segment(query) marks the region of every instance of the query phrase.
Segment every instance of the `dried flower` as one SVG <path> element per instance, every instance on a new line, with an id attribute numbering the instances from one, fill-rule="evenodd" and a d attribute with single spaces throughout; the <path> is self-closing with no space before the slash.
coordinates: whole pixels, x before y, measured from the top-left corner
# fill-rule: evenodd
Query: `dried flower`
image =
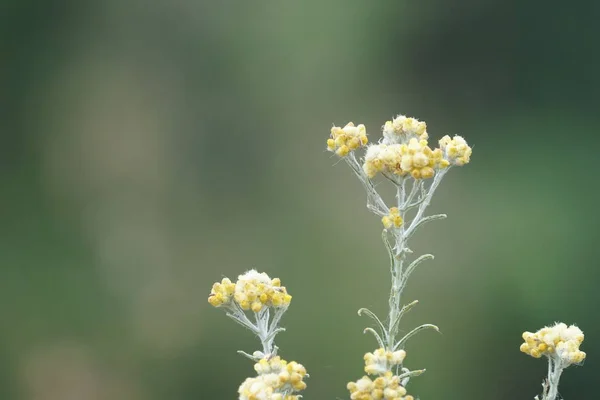
<path id="1" fill-rule="evenodd" d="M 575 325 L 568 326 L 563 323 L 557 323 L 551 326 L 543 328 L 534 333 L 528 332 L 524 332 L 522 336 L 525 342 L 521 344 L 520 349 L 523 352 L 535 358 L 547 357 L 549 365 L 547 378 L 543 385 L 543 389 L 542 400 L 555 400 L 558 394 L 558 386 L 561 374 L 564 369 L 573 364 L 581 364 L 586 357 L 586 353 L 580 350 L 579 347 L 584 339 L 584 333 Z"/>

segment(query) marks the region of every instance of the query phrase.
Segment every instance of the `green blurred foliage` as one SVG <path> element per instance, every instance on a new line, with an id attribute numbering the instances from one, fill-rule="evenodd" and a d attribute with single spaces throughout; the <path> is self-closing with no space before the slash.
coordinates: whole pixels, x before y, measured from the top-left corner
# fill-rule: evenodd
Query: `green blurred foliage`
<path id="1" fill-rule="evenodd" d="M 425 227 L 415 239 L 414 250 L 437 255 L 412 277 L 405 300 L 420 299 L 420 305 L 404 320 L 404 330 L 422 323 L 437 323 L 443 335 L 425 333 L 408 344 L 407 366 L 429 370 L 410 384 L 410 392 L 425 398 L 531 398 L 540 391 L 545 363 L 519 354 L 520 334 L 558 320 L 579 325 L 586 334 L 587 365 L 565 371 L 560 389 L 565 398 L 594 399 L 594 377 L 598 367 L 598 245 L 598 106 L 600 54 L 596 43 L 600 5 L 592 1 L 572 3 L 484 1 L 274 2 L 244 1 L 63 1 L 5 0 L 0 4 L 0 218 L 0 399 L 233 399 L 240 381 L 253 374 L 252 365 L 235 351 L 256 349 L 255 339 L 205 302 L 212 282 L 256 268 L 280 277 L 294 298 L 278 342 L 283 356 L 303 363 L 311 373 L 306 399 L 346 398 L 345 382 L 362 376 L 362 355 L 376 346 L 373 340 L 360 332 L 368 322 L 355 314 L 364 305 L 384 314 L 389 286 L 388 268 L 377 219 L 366 211 L 364 193 L 349 171 L 323 150 L 331 123 L 364 122 L 374 141 L 383 122 L 399 112 L 427 120 L 431 137 L 460 133 L 475 147 L 471 164 L 448 175 L 430 210 L 447 212 L 449 219 Z"/>

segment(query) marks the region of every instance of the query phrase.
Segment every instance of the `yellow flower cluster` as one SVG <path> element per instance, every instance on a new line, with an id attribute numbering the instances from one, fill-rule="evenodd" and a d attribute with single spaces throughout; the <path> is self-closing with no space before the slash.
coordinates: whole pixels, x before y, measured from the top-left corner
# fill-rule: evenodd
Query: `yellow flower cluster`
<path id="1" fill-rule="evenodd" d="M 446 135 L 439 142 L 440 148 L 443 150 L 446 157 L 452 164 L 458 166 L 462 166 L 469 163 L 472 150 L 468 145 L 464 138 L 460 136 L 454 136 L 454 138 L 450 138 L 450 136 Z"/>
<path id="2" fill-rule="evenodd" d="M 220 283 L 218 282 L 213 285 L 208 301 L 212 305 L 216 307 L 230 304 L 233 300 L 244 310 L 251 310 L 255 312 L 259 312 L 265 307 L 288 307 L 292 297 L 288 294 L 285 287 L 281 286 L 281 281 L 277 278 L 272 279 L 265 273 L 259 273 L 255 270 L 251 270 L 238 277 L 238 281 L 234 284 L 228 278 L 224 278 Z"/>
<path id="3" fill-rule="evenodd" d="M 435 175 L 436 170 L 445 168 L 451 165 L 461 166 L 469 162 L 472 150 L 460 135 L 453 138 L 446 136 L 439 142 L 440 147 L 433 149 L 428 146 L 428 134 L 426 130 L 426 123 L 413 118 L 400 115 L 391 121 L 387 121 L 383 127 L 383 140 L 379 143 L 368 146 L 364 160 L 363 168 L 368 178 L 373 178 L 378 173 L 383 173 L 389 177 L 394 175 L 405 176 L 409 175 L 416 179 L 429 179 Z M 344 128 L 336 127 L 331 128 L 331 136 L 327 141 L 327 149 L 342 157 L 359 148 L 366 145 L 368 141 L 365 126 L 361 124 L 355 127 L 351 121 Z"/>
<path id="4" fill-rule="evenodd" d="M 259 375 L 256 377 L 246 379 L 239 388 L 240 400 L 298 400 L 300 396 L 292 394 L 306 389 L 306 383 L 302 380 L 308 376 L 305 368 L 300 364 L 293 361 L 289 363 L 277 356 L 270 359 L 262 358 L 254 367 Z"/>
<path id="5" fill-rule="evenodd" d="M 232 296 L 235 290 L 235 284 L 233 284 L 229 278 L 223 278 L 221 282 L 217 282 L 213 284 L 210 296 L 209 295 L 208 301 L 212 306 L 217 307 L 229 304 L 232 298 Z"/>
<path id="6" fill-rule="evenodd" d="M 355 127 L 351 121 L 343 128 L 334 126 L 331 130 L 331 136 L 327 141 L 327 149 L 332 152 L 335 152 L 338 156 L 343 157 L 347 155 L 350 152 L 357 149 L 362 146 L 366 145 L 368 141 L 365 127 L 362 123 Z"/>
<path id="7" fill-rule="evenodd" d="M 391 370 L 394 366 L 401 365 L 406 357 L 406 353 L 404 350 L 400 350 L 393 352 L 387 351 L 383 348 L 379 348 L 372 353 L 366 353 L 364 357 L 365 363 L 365 372 L 370 375 L 381 374 Z"/>
<path id="8" fill-rule="evenodd" d="M 407 145 L 400 145 L 401 167 L 402 171 L 409 174 L 415 179 L 426 179 L 434 177 L 434 168 L 444 168 L 448 166 L 447 161 L 442 158 L 442 153 L 440 149 L 432 150 L 427 144 L 427 140 L 418 140 L 412 137 Z"/>
<path id="9" fill-rule="evenodd" d="M 414 397 L 410 395 L 406 395 L 406 390 L 400 383 L 400 378 L 396 376 L 390 371 L 389 371 L 373 380 L 371 380 L 368 376 L 364 376 L 357 381 L 348 383 L 347 388 L 350 392 L 352 400 L 414 400 Z"/>
<path id="10" fill-rule="evenodd" d="M 535 358 L 546 356 L 560 362 L 566 366 L 580 363 L 584 360 L 586 356 L 585 352 L 579 350 L 580 345 L 584 339 L 584 334 L 577 326 L 573 325 L 568 327 L 563 323 L 558 323 L 550 327 L 545 327 L 534 333 L 528 332 L 524 332 L 522 336 L 525 341 L 520 347 L 521 351 Z"/>
<path id="11" fill-rule="evenodd" d="M 407 117 L 403 115 L 399 115 L 391 121 L 387 121 L 383 127 L 383 135 L 385 143 L 405 143 L 412 138 L 416 138 L 418 140 L 428 140 L 428 134 L 426 130 L 426 123 L 413 118 Z"/>
<path id="12" fill-rule="evenodd" d="M 366 153 L 363 168 L 368 177 L 372 178 L 379 172 L 385 173 L 389 175 L 397 175 L 404 176 L 409 174 L 415 179 L 425 179 L 432 178 L 435 173 L 435 169 L 440 169 L 445 168 L 450 164 L 449 161 L 443 158 L 443 153 L 441 149 L 432 150 L 428 145 L 427 139 L 419 140 L 412 138 L 407 143 L 397 144 L 387 144 L 383 143 L 370 146 Z"/>
<path id="13" fill-rule="evenodd" d="M 398 228 L 402 225 L 403 221 L 402 217 L 400 216 L 399 211 L 397 207 L 391 207 L 390 210 L 389 214 L 382 217 L 382 222 L 385 228 L 389 229 L 393 227 Z"/>
<path id="14" fill-rule="evenodd" d="M 380 348 L 371 353 L 366 353 L 364 357 L 365 363 L 365 372 L 370 375 L 380 375 L 373 380 L 366 375 L 357 381 L 348 383 L 347 387 L 351 394 L 351 400 L 413 400 L 413 396 L 406 396 L 406 390 L 400 383 L 400 378 L 391 372 L 392 368 L 402 364 L 406 355 L 405 350 L 400 350 L 393 352 Z"/>

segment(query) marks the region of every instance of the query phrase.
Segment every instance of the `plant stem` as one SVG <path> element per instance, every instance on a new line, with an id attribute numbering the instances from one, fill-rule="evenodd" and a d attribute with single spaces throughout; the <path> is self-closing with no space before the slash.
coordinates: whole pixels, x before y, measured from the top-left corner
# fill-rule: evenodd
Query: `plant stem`
<path id="1" fill-rule="evenodd" d="M 556 365 L 551 358 L 549 360 L 548 370 L 547 387 L 547 393 L 544 393 L 543 400 L 555 400 L 558 395 L 558 386 L 559 382 L 563 369 L 560 365 Z"/>

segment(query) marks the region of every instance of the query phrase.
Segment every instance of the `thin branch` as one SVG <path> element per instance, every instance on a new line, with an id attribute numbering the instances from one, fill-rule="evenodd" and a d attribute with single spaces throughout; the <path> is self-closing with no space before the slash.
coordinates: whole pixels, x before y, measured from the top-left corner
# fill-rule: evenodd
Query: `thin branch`
<path id="1" fill-rule="evenodd" d="M 245 319 L 241 319 L 239 315 L 234 314 L 230 313 L 226 313 L 226 316 L 230 317 L 232 319 L 239 324 L 246 328 L 250 330 L 254 333 L 258 335 L 259 331 L 259 329 L 246 318 Z"/>
<path id="2" fill-rule="evenodd" d="M 278 326 L 281 319 L 288 307 L 287 306 L 283 307 L 276 308 L 275 313 L 271 322 L 270 323 L 269 332 L 271 331 Z"/>
<path id="3" fill-rule="evenodd" d="M 421 331 L 425 330 L 426 329 L 432 329 L 436 331 L 436 332 L 440 332 L 438 327 L 432 324 L 424 324 L 412 330 L 408 333 L 402 338 L 396 344 L 393 349 L 393 351 L 395 351 L 401 347 L 407 340 Z"/>
<path id="4" fill-rule="evenodd" d="M 416 377 L 422 375 L 425 371 L 426 373 L 426 369 L 420 369 L 422 370 L 417 370 L 409 371 L 405 372 L 398 376 L 401 379 L 409 377 Z"/>
<path id="5" fill-rule="evenodd" d="M 413 200 L 413 199 L 419 190 L 419 188 L 423 187 L 422 181 L 418 181 L 415 180 L 412 182 L 412 186 L 411 191 L 406 200 L 406 201 L 403 202 L 402 206 L 402 210 L 404 211 L 408 210 L 409 206 Z"/>
<path id="6" fill-rule="evenodd" d="M 251 355 L 241 350 L 238 350 L 237 353 L 242 355 L 250 359 L 250 360 L 257 361 L 261 358 L 258 357 L 253 356 L 255 355 Z"/>
<path id="7" fill-rule="evenodd" d="M 406 387 L 411 377 L 416 377 L 422 375 L 422 374 L 427 371 L 424 369 L 411 371 L 405 368 L 402 369 L 403 372 L 404 373 L 398 376 L 401 378 L 401 385 L 405 387 Z"/>
<path id="8" fill-rule="evenodd" d="M 425 217 L 419 220 L 418 222 L 411 224 L 411 226 L 407 229 L 406 234 L 406 239 L 410 238 L 417 228 L 428 222 L 434 221 L 437 220 L 444 219 L 448 216 L 445 214 L 435 214 L 437 215 L 433 215 Z"/>
<path id="9" fill-rule="evenodd" d="M 385 348 L 385 346 L 384 342 L 379 334 L 373 329 L 369 327 L 364 329 L 363 333 L 367 333 L 368 332 L 372 333 L 375 337 L 380 347 L 381 348 Z"/>
<path id="10" fill-rule="evenodd" d="M 430 254 L 426 254 L 421 256 L 416 259 L 408 266 L 403 275 L 403 278 L 404 282 L 405 282 L 417 266 L 424 261 L 429 260 L 433 260 L 434 256 Z"/>
<path id="11" fill-rule="evenodd" d="M 286 329 L 282 327 L 279 327 L 269 332 L 267 336 L 265 337 L 265 341 L 272 342 L 275 337 L 278 333 L 286 331 Z"/>
<path id="12" fill-rule="evenodd" d="M 395 262 L 395 258 L 394 256 L 393 249 L 388 239 L 387 232 L 387 230 L 383 230 L 382 235 L 382 239 L 387 250 L 390 261 L 392 272 L 394 267 Z"/>
<path id="13" fill-rule="evenodd" d="M 418 300 L 414 300 L 414 301 L 402 307 L 402 308 L 396 317 L 394 321 L 391 321 L 390 328 L 388 335 L 388 341 L 389 339 L 389 335 L 390 335 L 397 330 L 400 321 L 403 315 L 407 312 L 411 310 L 414 306 L 418 304 Z M 390 343 L 390 347 L 393 348 L 393 343 Z"/>
<path id="14" fill-rule="evenodd" d="M 366 308 L 362 308 L 358 310 L 358 315 L 361 316 L 364 314 L 374 320 L 384 336 L 387 336 L 385 327 L 379 318 L 373 312 Z"/>

